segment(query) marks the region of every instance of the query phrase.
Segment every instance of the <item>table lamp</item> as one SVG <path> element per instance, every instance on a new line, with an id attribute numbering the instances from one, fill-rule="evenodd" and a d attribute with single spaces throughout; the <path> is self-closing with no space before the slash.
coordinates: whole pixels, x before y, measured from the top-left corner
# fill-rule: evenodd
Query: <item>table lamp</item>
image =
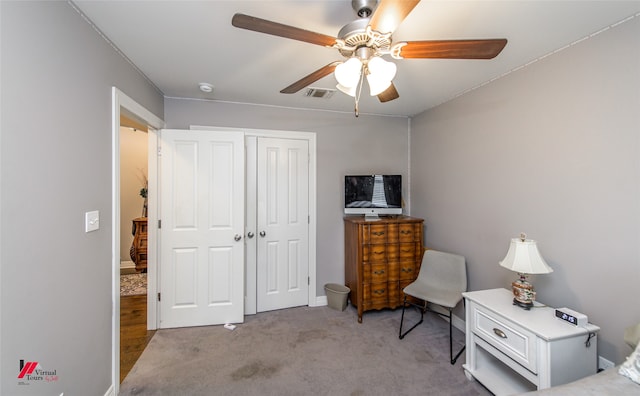
<path id="1" fill-rule="evenodd" d="M 533 240 L 527 240 L 525 234 L 521 233 L 519 238 L 515 238 L 511 239 L 510 246 L 505 258 L 499 262 L 501 266 L 518 273 L 520 278 L 512 283 L 512 289 L 514 297 L 513 304 L 529 310 L 533 305 L 536 295 L 532 284 L 527 281 L 527 275 L 532 274 L 546 274 L 554 271 L 545 261 L 540 254 L 537 247 L 537 242 Z"/>

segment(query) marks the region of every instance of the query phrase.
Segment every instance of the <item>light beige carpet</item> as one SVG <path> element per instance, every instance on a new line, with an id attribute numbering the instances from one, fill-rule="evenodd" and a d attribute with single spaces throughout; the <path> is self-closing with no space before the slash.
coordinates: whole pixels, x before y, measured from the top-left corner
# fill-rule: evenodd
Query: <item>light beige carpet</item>
<path id="1" fill-rule="evenodd" d="M 362 324 L 358 324 L 356 309 L 350 306 L 343 313 L 326 307 L 302 307 L 262 313 L 246 317 L 245 322 L 232 331 L 216 326 L 161 330 L 157 332 L 140 358 L 121 385 L 120 395 L 422 395 L 491 395 L 480 383 L 468 381 L 461 368 L 464 354 L 453 367 L 449 362 L 448 324 L 434 314 L 427 314 L 424 322 L 402 340 L 397 339 L 401 310 L 384 310 L 365 313 Z M 464 339 L 463 333 L 454 330 L 454 348 L 460 348 Z M 419 317 L 418 311 L 411 311 L 411 321 Z"/>

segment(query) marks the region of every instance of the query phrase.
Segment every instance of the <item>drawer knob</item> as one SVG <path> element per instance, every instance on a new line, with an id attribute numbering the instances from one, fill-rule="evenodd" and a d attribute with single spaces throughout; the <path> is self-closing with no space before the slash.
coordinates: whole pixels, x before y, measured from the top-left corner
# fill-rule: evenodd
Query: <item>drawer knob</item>
<path id="1" fill-rule="evenodd" d="M 507 338 L 507 335 L 501 330 L 497 328 L 493 328 L 494 333 L 499 337 L 505 339 Z"/>

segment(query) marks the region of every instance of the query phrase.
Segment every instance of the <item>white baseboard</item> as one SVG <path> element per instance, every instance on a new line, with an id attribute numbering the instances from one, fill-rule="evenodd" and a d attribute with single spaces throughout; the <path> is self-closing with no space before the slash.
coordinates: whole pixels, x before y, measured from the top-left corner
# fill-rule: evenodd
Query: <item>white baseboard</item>
<path id="1" fill-rule="evenodd" d="M 598 369 L 602 369 L 603 370 L 615 367 L 615 364 L 602 356 L 599 356 L 598 359 Z"/>
<path id="2" fill-rule="evenodd" d="M 115 390 L 113 384 L 112 384 L 107 391 L 104 396 L 115 396 Z"/>
<path id="3" fill-rule="evenodd" d="M 328 305 L 327 297 L 325 296 L 316 296 L 315 304 L 314 302 L 312 306 L 310 303 L 310 306 L 315 307 L 324 306 Z"/>
<path id="4" fill-rule="evenodd" d="M 135 269 L 135 263 L 132 261 L 121 261 L 120 264 L 120 269 Z"/>
<path id="5" fill-rule="evenodd" d="M 457 329 L 463 332 L 464 334 L 466 331 L 466 324 L 464 320 L 455 315 L 452 315 L 452 325 Z M 440 312 L 441 313 L 445 315 L 449 314 L 448 313 L 446 309 L 439 306 L 430 304 L 429 308 L 434 311 Z M 446 321 L 448 320 L 447 319 L 443 317 L 442 318 Z"/>

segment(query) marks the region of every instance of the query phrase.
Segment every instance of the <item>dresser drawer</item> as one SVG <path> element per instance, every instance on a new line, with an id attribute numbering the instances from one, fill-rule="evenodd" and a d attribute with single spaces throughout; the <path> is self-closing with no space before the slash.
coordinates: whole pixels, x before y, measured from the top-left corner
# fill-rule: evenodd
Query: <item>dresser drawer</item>
<path id="1" fill-rule="evenodd" d="M 399 255 L 400 259 L 405 260 L 415 260 L 416 256 L 416 247 L 419 245 L 415 243 L 401 243 L 399 246 Z"/>
<path id="2" fill-rule="evenodd" d="M 519 326 L 505 318 L 493 312 L 475 304 L 471 304 L 472 326 L 471 331 L 483 339 L 488 343 L 535 374 L 537 374 L 536 347 L 537 347 L 535 334 Z"/>
<path id="3" fill-rule="evenodd" d="M 407 224 L 399 224 L 399 242 L 412 242 L 420 240 L 421 235 L 420 228 L 423 224 L 417 223 L 418 224 L 411 223 Z"/>
<path id="4" fill-rule="evenodd" d="M 375 305 L 377 303 L 386 303 L 388 300 L 388 286 L 386 282 L 382 283 L 363 283 L 363 298 L 365 302 L 370 302 Z"/>
<path id="5" fill-rule="evenodd" d="M 146 250 L 147 248 L 147 236 L 146 234 L 144 235 L 140 235 L 138 239 L 138 244 L 137 248 L 142 250 Z"/>
<path id="6" fill-rule="evenodd" d="M 417 276 L 416 265 L 415 261 L 401 261 L 400 263 L 399 280 L 414 280 Z"/>
<path id="7" fill-rule="evenodd" d="M 373 224 L 369 225 L 363 226 L 363 243 L 367 244 L 386 243 L 388 236 L 388 232 L 387 225 L 383 224 Z"/>
<path id="8" fill-rule="evenodd" d="M 364 283 L 382 283 L 387 282 L 388 278 L 388 272 L 386 264 L 370 264 L 366 263 L 368 264 L 363 264 L 363 279 Z"/>
<path id="9" fill-rule="evenodd" d="M 373 263 L 378 262 L 385 262 L 387 258 L 387 245 L 383 244 L 375 244 L 371 245 L 365 245 L 362 247 L 363 253 L 363 262 L 369 262 Z"/>

